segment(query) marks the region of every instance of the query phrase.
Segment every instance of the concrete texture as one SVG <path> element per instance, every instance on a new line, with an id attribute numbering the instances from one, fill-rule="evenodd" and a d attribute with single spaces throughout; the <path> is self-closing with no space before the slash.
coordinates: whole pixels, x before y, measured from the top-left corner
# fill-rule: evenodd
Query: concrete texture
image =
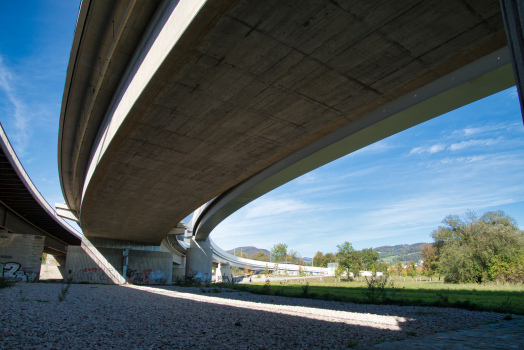
<path id="1" fill-rule="evenodd" d="M 126 13 L 128 2 L 82 4 L 81 15 L 82 31 L 76 30 L 72 56 L 79 54 L 68 69 L 68 78 L 61 116 L 59 155 L 61 182 L 68 205 L 79 213 L 85 235 L 159 244 L 168 232 L 197 207 L 303 147 L 350 123 L 358 123 L 361 117 L 507 45 L 498 0 L 456 2 L 451 0 L 404 2 L 376 1 L 264 1 L 209 0 L 203 5 L 198 1 L 163 2 L 145 31 L 146 16 L 140 16 L 145 2 L 137 2 L 129 19 L 142 23 L 142 41 L 138 43 L 138 34 L 120 38 L 117 45 L 129 55 L 112 57 L 115 66 L 129 68 L 114 71 L 111 79 L 105 74 L 101 83 L 96 57 L 112 42 L 110 16 L 94 17 L 94 13 Z M 106 98 L 104 103 L 95 101 L 92 117 L 86 122 L 82 111 L 93 103 L 90 86 L 114 86 L 94 99 Z M 76 62 L 87 62 L 91 56 L 91 64 L 84 66 Z"/>
<path id="2" fill-rule="evenodd" d="M 186 253 L 186 276 L 192 276 L 196 279 L 203 281 L 211 281 L 212 277 L 212 273 L 213 251 L 211 247 L 211 244 L 209 239 L 205 241 L 196 241 L 192 239 Z"/>
<path id="3" fill-rule="evenodd" d="M 44 246 L 46 252 L 55 253 L 59 252 L 65 254 L 67 244 L 79 245 L 82 235 L 61 218 L 57 216 L 54 210 L 47 202 L 35 186 L 19 160 L 3 128 L 0 123 L 0 189 L 0 229 L 5 229 L 11 232 L 22 234 L 45 236 Z"/>
<path id="4" fill-rule="evenodd" d="M 42 261 L 40 272 L 39 280 L 62 280 L 65 273 L 65 257 L 54 256 L 50 254 L 46 254 L 46 259 Z"/>
<path id="5" fill-rule="evenodd" d="M 86 239 L 81 247 L 72 246 L 68 247 L 68 252 L 66 261 L 65 278 L 73 277 L 75 283 L 82 282 L 110 284 L 121 284 L 123 281 L 122 275 L 123 267 L 123 249 L 107 248 L 95 247 Z M 127 268 L 126 279 L 127 283 L 140 284 L 170 284 L 172 280 L 173 253 L 155 251 L 129 250 L 129 256 Z"/>
<path id="6" fill-rule="evenodd" d="M 41 266 L 41 262 L 44 246 L 44 236 L 24 234 L 7 233 L 0 233 L 0 276 L 7 278 L 14 281 L 27 282 L 37 281 L 40 274 Z"/>
<path id="7" fill-rule="evenodd" d="M 219 263 L 216 272 L 215 282 L 219 283 L 220 282 L 224 282 L 233 281 L 232 269 L 231 268 L 229 264 L 230 263 Z"/>

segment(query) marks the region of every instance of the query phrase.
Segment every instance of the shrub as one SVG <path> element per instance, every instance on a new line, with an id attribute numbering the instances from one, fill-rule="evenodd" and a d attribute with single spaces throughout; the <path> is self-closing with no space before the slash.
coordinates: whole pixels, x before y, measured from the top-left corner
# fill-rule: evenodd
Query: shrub
<path id="1" fill-rule="evenodd" d="M 269 295 L 271 292 L 271 286 L 269 281 L 268 281 L 263 285 L 262 290 L 262 294 L 267 295 Z"/>
<path id="2" fill-rule="evenodd" d="M 66 284 L 62 286 L 60 293 L 58 297 L 58 300 L 61 302 L 65 300 L 67 295 L 69 291 L 70 286 L 73 281 L 73 275 L 66 280 Z"/>

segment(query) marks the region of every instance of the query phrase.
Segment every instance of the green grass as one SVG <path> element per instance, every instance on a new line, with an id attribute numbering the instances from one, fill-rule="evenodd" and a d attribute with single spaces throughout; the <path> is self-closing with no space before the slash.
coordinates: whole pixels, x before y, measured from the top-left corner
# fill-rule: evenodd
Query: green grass
<path id="1" fill-rule="evenodd" d="M 394 280 L 395 288 L 388 288 L 385 304 L 430 306 L 455 307 L 476 310 L 491 311 L 524 315 L 524 285 L 512 285 L 508 284 L 502 285 L 491 284 L 487 285 L 469 284 L 446 284 L 442 282 L 431 281 L 412 282 L 410 276 L 405 282 L 397 277 Z M 333 278 L 323 278 L 323 283 L 318 279 L 308 279 L 309 287 L 306 295 L 303 289 L 305 283 L 298 283 L 294 280 L 287 283 L 272 282 L 270 289 L 270 294 L 294 297 L 305 297 L 317 299 L 363 303 L 370 303 L 366 295 L 367 283 L 355 281 L 351 282 L 343 280 L 339 283 L 335 283 Z M 263 283 L 254 282 L 249 284 L 238 284 L 234 286 L 235 289 L 260 294 L 267 294 L 267 289 L 263 290 Z"/>

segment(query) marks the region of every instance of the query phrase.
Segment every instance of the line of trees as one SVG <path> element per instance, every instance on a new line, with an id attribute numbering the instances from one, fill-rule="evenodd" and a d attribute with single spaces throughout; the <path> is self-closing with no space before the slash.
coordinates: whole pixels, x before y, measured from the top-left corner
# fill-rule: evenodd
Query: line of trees
<path id="1" fill-rule="evenodd" d="M 424 261 L 424 273 L 430 276 L 438 273 L 443 276 L 446 282 L 457 283 L 482 283 L 492 281 L 497 281 L 513 283 L 524 283 L 524 232 L 518 228 L 515 219 L 507 215 L 502 211 L 495 211 L 486 213 L 479 217 L 474 212 L 468 212 L 462 217 L 455 215 L 449 215 L 442 221 L 444 225 L 433 231 L 431 235 L 434 240 L 433 244 L 424 245 L 421 250 L 421 254 Z"/>

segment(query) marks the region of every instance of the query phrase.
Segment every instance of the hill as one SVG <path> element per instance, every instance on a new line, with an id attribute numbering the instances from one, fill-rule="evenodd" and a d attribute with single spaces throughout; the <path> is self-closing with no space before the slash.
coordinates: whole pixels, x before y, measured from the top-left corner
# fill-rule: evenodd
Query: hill
<path id="1" fill-rule="evenodd" d="M 234 254 L 234 252 L 238 253 L 239 252 L 246 253 L 248 258 L 250 258 L 253 253 L 257 253 L 260 251 L 264 252 L 266 255 L 271 256 L 269 251 L 270 250 L 257 248 L 253 246 L 244 246 L 242 247 L 238 247 L 234 249 L 227 250 L 228 253 L 233 254 Z M 306 257 L 301 258 L 303 259 L 306 264 L 310 264 L 312 260 L 312 258 Z"/>
<path id="2" fill-rule="evenodd" d="M 267 256 L 270 256 L 270 254 L 269 250 L 265 249 L 260 249 L 253 246 L 245 246 L 241 247 L 238 247 L 234 249 L 227 250 L 228 253 L 233 254 L 236 252 L 241 252 L 246 254 L 249 259 L 253 253 L 257 253 L 260 251 L 264 252 Z"/>
<path id="3" fill-rule="evenodd" d="M 390 246 L 384 246 L 373 248 L 379 252 L 382 261 L 388 264 L 393 264 L 399 261 L 403 262 L 407 262 L 411 261 L 417 262 L 421 259 L 420 250 L 425 243 L 418 243 L 409 245 L 405 244 Z"/>

